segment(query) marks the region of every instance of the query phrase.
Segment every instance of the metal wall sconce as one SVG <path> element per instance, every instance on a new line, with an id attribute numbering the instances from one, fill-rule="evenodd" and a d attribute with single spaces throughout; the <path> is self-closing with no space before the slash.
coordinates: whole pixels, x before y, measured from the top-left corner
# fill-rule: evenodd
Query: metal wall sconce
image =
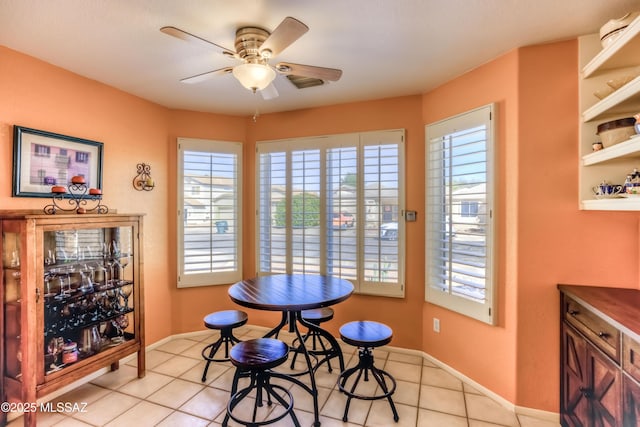
<path id="1" fill-rule="evenodd" d="M 139 163 L 137 166 L 137 174 L 133 180 L 133 185 L 136 190 L 141 191 L 151 191 L 155 187 L 155 183 L 150 174 L 150 165 L 143 163 Z"/>

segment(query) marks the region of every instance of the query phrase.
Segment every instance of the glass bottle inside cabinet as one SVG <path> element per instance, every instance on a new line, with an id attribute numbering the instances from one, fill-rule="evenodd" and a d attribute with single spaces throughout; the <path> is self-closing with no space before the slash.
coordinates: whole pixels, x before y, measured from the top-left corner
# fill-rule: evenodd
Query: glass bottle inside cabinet
<path id="1" fill-rule="evenodd" d="M 134 256 L 133 227 L 120 227 L 110 228 L 71 229 L 44 231 L 43 242 L 44 346 L 44 374 L 50 374 L 98 353 L 136 338 L 133 312 L 135 267 L 132 261 Z"/>

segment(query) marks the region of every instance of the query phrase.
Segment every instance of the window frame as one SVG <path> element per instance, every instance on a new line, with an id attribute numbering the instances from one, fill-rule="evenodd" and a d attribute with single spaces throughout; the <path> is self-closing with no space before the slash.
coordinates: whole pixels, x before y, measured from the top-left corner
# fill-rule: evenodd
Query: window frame
<path id="1" fill-rule="evenodd" d="M 243 146 L 242 142 L 197 139 L 190 138 L 177 138 L 177 145 L 177 284 L 178 288 L 219 285 L 224 285 L 236 282 L 242 279 L 243 258 L 242 235 L 242 211 Z M 183 211 L 185 191 L 191 191 L 190 187 L 185 190 L 184 181 L 184 151 L 197 151 L 209 153 L 231 154 L 236 156 L 236 167 L 234 187 L 235 191 L 235 207 L 234 220 L 236 225 L 234 239 L 237 257 L 235 269 L 226 271 L 191 274 L 184 274 L 184 230 L 185 220 Z"/>
<path id="2" fill-rule="evenodd" d="M 448 309 L 494 326 L 497 321 L 497 303 L 496 234 L 495 230 L 496 216 L 495 206 L 497 185 L 496 180 L 497 156 L 496 127 L 497 107 L 494 102 L 439 121 L 425 125 L 425 208 L 427 224 L 425 232 L 425 301 Z M 442 214 L 435 215 L 430 202 L 429 190 L 433 185 L 433 180 L 442 179 L 442 175 L 430 168 L 431 141 L 466 129 L 470 129 L 484 124 L 486 133 L 486 174 L 485 201 L 486 205 L 485 248 L 485 288 L 484 303 L 456 295 L 449 291 L 441 290 L 432 285 L 431 266 L 434 252 L 442 251 L 432 237 L 437 231 L 431 230 L 435 223 L 442 222 Z M 452 248 L 455 235 L 447 218 L 443 221 L 450 226 L 448 232 L 444 232 L 440 239 L 444 238 Z M 453 204 L 453 199 L 446 203 L 450 208 Z M 447 260 L 453 260 L 450 250 Z"/>
<path id="3" fill-rule="evenodd" d="M 256 168 L 255 195 L 256 211 L 255 236 L 256 240 L 255 253 L 257 275 L 275 274 L 268 271 L 262 271 L 261 254 L 262 245 L 261 238 L 261 154 L 271 152 L 286 152 L 286 158 L 290 159 L 292 152 L 320 149 L 321 181 L 326 184 L 327 168 L 327 161 L 323 156 L 331 149 L 355 146 L 357 150 L 357 182 L 360 189 L 364 188 L 364 152 L 366 146 L 397 144 L 398 227 L 397 254 L 398 274 L 397 282 L 389 282 L 364 280 L 364 259 L 365 221 L 359 220 L 367 210 L 364 190 L 358 190 L 356 198 L 356 227 L 357 264 L 356 279 L 346 278 L 353 283 L 356 293 L 390 297 L 405 297 L 405 276 L 406 272 L 405 249 L 406 244 L 404 215 L 405 209 L 406 176 L 405 171 L 405 129 L 393 129 L 377 131 L 294 138 L 282 140 L 256 141 Z M 328 207 L 325 192 L 326 188 L 321 185 L 320 196 L 320 208 L 321 246 L 327 242 L 322 232 L 328 225 Z M 320 256 L 320 274 L 326 274 L 328 264 L 326 254 Z M 286 226 L 286 243 L 290 244 L 292 237 L 292 227 L 288 222 Z M 291 272 L 291 263 L 288 259 L 286 263 L 287 272 Z M 383 142 L 385 137 L 398 139 L 393 141 Z M 291 171 L 287 170 L 287 178 L 291 179 Z M 378 229 L 375 236 L 379 237 Z"/>

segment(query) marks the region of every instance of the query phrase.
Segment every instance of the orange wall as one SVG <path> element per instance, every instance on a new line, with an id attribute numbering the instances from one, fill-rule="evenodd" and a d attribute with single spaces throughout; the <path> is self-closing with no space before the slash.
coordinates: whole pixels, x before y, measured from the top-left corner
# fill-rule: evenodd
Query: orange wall
<path id="1" fill-rule="evenodd" d="M 520 50 L 519 83 L 520 102 L 519 115 L 519 149 L 518 266 L 517 386 L 517 403 L 524 406 L 558 410 L 559 368 L 558 360 L 559 348 L 559 297 L 556 285 L 560 283 L 638 288 L 638 212 L 603 212 L 578 210 L 578 116 L 578 84 L 577 41 L 531 47 Z M 540 387 L 526 387 L 535 383 Z M 550 390 L 543 394 L 538 390 Z M 545 191 L 530 191 L 536 188 Z"/>
<path id="2" fill-rule="evenodd" d="M 170 245 L 168 249 L 167 259 L 170 266 L 170 273 L 166 279 L 167 290 L 171 303 L 171 311 L 172 325 L 170 334 L 174 334 L 203 329 L 203 317 L 208 313 L 219 310 L 235 308 L 227 294 L 228 286 L 213 286 L 186 288 L 177 289 L 177 269 L 176 265 L 177 255 L 176 249 L 177 201 L 176 187 L 177 183 L 177 137 L 243 142 L 245 138 L 246 118 L 175 110 L 170 112 L 170 121 L 169 132 L 166 143 L 168 148 L 169 164 L 169 174 L 172 178 L 168 185 L 170 197 L 163 214 L 168 214 L 169 220 L 168 228 L 164 233 L 168 234 Z"/>
<path id="3" fill-rule="evenodd" d="M 578 83 L 577 40 L 518 49 L 470 72 L 424 95 L 423 115 L 425 124 L 491 102 L 498 102 L 498 260 L 499 318 L 497 327 L 488 326 L 427 303 L 423 309 L 424 350 L 515 404 L 520 406 L 558 412 L 559 408 L 559 299 L 557 283 L 638 288 L 638 270 L 636 261 L 620 261 L 638 259 L 638 214 L 630 212 L 591 212 L 578 210 Z M 441 334 L 436 334 L 430 330 L 433 316 L 441 318 Z"/>
<path id="4" fill-rule="evenodd" d="M 103 183 L 104 205 L 121 212 L 145 214 L 144 223 L 145 274 L 147 318 L 147 338 L 150 343 L 167 336 L 171 331 L 171 319 L 168 315 L 172 306 L 166 282 L 169 270 L 167 251 L 169 239 L 167 232 L 168 180 L 169 182 L 167 142 L 169 112 L 164 108 L 92 80 L 85 78 L 0 46 L 0 165 L 0 209 L 42 209 L 48 200 L 40 198 L 11 198 L 12 178 L 13 124 L 81 138 L 104 142 Z M 136 164 L 144 162 L 151 165 L 151 173 L 158 186 L 151 192 L 140 192 L 133 189 L 132 180 L 136 173 Z"/>
<path id="5" fill-rule="evenodd" d="M 423 306 L 423 350 L 510 401 L 515 403 L 516 373 L 515 347 L 517 318 L 517 271 L 515 242 L 519 239 L 516 231 L 517 189 L 516 185 L 518 176 L 517 161 L 518 152 L 517 135 L 518 96 L 517 87 L 518 55 L 513 52 L 476 69 L 424 95 L 423 100 L 423 113 L 424 123 L 431 123 L 493 102 L 497 103 L 497 176 L 498 188 L 496 216 L 497 234 L 498 326 L 491 326 L 427 303 Z M 441 333 L 433 332 L 432 323 L 434 317 L 440 319 Z"/>

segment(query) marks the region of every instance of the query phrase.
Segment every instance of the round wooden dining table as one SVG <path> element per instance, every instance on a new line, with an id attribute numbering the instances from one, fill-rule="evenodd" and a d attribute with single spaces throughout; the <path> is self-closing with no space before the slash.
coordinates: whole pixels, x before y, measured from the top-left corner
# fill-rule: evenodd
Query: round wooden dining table
<path id="1" fill-rule="evenodd" d="M 314 365 L 310 354 L 305 345 L 300 346 L 308 368 L 304 373 L 309 375 L 311 387 L 299 381 L 294 381 L 309 392 L 313 396 L 314 408 L 315 426 L 320 426 L 318 402 L 318 391 L 314 375 L 315 371 L 320 364 L 334 357 L 338 358 L 341 372 L 344 370 L 344 359 L 337 340 L 327 331 L 303 319 L 301 312 L 305 310 L 326 307 L 339 303 L 350 297 L 354 290 L 353 284 L 346 280 L 331 276 L 312 274 L 277 274 L 246 279 L 236 283 L 229 288 L 228 293 L 232 301 L 242 306 L 260 310 L 278 311 L 282 312 L 282 319 L 280 323 L 266 334 L 265 337 L 276 336 L 283 327 L 289 325 L 289 331 L 295 333 L 298 344 L 303 342 L 298 324 L 316 331 L 328 341 L 333 349 Z"/>

